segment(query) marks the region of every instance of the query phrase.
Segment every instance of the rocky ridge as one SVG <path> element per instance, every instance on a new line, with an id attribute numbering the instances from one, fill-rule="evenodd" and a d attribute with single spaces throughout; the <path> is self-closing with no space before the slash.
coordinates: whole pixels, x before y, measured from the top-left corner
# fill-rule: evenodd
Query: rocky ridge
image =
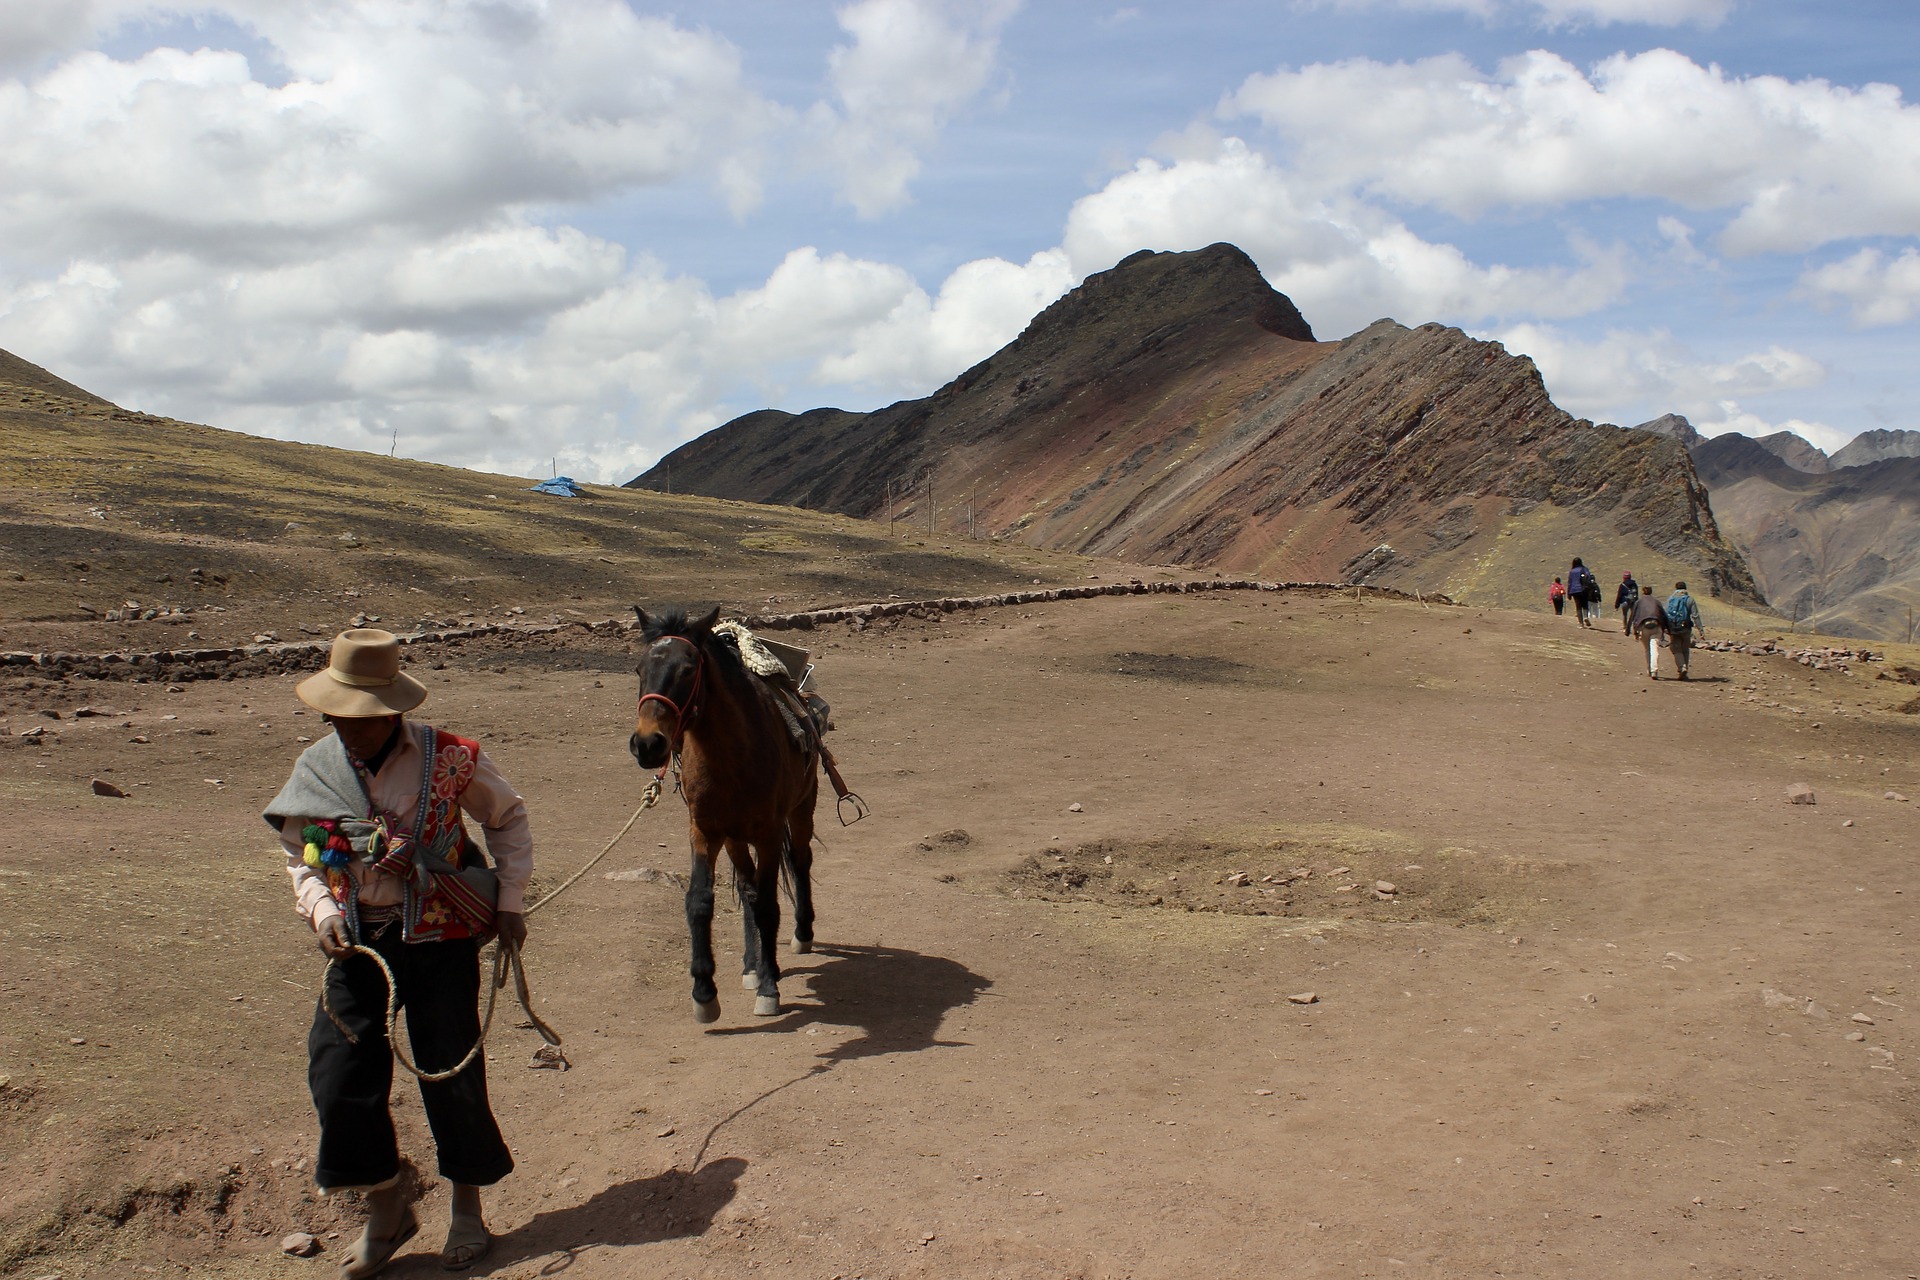
<path id="1" fill-rule="evenodd" d="M 629 485 L 886 517 L 1076 552 L 1291 578 L 1348 578 L 1492 603 L 1531 604 L 1555 565 L 1597 547 L 1648 572 L 1690 574 L 1713 594 L 1753 602 L 1755 585 L 1739 555 L 1722 540 L 1685 448 L 1674 439 L 1575 419 L 1552 403 L 1532 362 L 1446 326 L 1378 322 L 1341 342 L 1317 342 L 1291 302 L 1271 289 L 1241 250 L 1222 244 L 1187 253 L 1136 253 L 1042 311 L 1017 340 L 928 397 L 861 414 L 837 409 L 747 414 L 679 448 Z"/>

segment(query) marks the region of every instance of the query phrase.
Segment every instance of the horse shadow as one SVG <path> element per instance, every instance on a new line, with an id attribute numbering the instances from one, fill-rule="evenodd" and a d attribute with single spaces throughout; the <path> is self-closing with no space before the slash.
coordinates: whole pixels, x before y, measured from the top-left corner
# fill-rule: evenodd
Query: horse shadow
<path id="1" fill-rule="evenodd" d="M 939 1039 L 938 1030 L 948 1013 L 971 1004 L 991 987 L 991 980 L 950 959 L 887 946 L 819 945 L 812 954 L 827 957 L 830 962 L 807 968 L 790 965 L 783 970 L 783 981 L 803 979 L 809 983 L 810 1002 L 794 1004 L 783 1016 L 746 1026 L 716 1028 L 706 1034 L 720 1036 L 789 1032 L 810 1026 L 855 1028 L 859 1034 L 818 1055 L 828 1065 L 869 1057 L 941 1047 L 963 1047 L 967 1042 Z"/>
<path id="2" fill-rule="evenodd" d="M 693 1171 L 676 1168 L 606 1188 L 578 1205 L 539 1213 L 521 1227 L 498 1237 L 482 1267 L 496 1269 L 531 1259 L 548 1258 L 535 1274 L 543 1276 L 561 1274 L 585 1253 L 597 1247 L 635 1246 L 705 1234 L 721 1210 L 734 1199 L 748 1162 L 735 1156 L 698 1165 Z"/>

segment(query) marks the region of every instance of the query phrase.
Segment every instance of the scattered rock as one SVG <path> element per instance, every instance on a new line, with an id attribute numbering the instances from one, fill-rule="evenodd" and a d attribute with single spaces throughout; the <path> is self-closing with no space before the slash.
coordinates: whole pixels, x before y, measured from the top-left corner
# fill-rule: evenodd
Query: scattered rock
<path id="1" fill-rule="evenodd" d="M 1378 880 L 1374 886 L 1374 891 L 1379 894 L 1390 896 L 1397 893 L 1397 888 L 1393 883 L 1382 880 Z"/>
<path id="2" fill-rule="evenodd" d="M 1813 1000 L 1809 999 L 1805 1004 L 1802 1011 L 1805 1016 L 1821 1019 L 1826 1019 L 1830 1017 L 1830 1012 Z"/>
<path id="3" fill-rule="evenodd" d="M 1775 1008 L 1800 1007 L 1803 1002 L 1798 998 L 1769 987 L 1762 989 L 1763 1002 L 1767 1008 Z"/>
<path id="4" fill-rule="evenodd" d="M 682 889 L 686 889 L 686 880 L 678 873 L 643 867 L 630 869 L 605 873 L 604 879 L 617 882 L 663 883 Z"/>
<path id="5" fill-rule="evenodd" d="M 1287 998 L 1290 1003 L 1297 1005 L 1308 1005 L 1317 1003 L 1317 993 L 1309 991 L 1289 995 Z"/>
<path id="6" fill-rule="evenodd" d="M 297 1231 L 284 1236 L 280 1243 L 281 1252 L 296 1257 L 312 1257 L 321 1251 L 322 1246 L 319 1240 L 311 1234 L 303 1231 Z"/>
<path id="7" fill-rule="evenodd" d="M 571 1065 L 559 1046 L 551 1045 L 542 1045 L 533 1052 L 531 1060 L 527 1065 L 529 1069 L 550 1069 L 564 1071 L 569 1070 Z"/>
<path id="8" fill-rule="evenodd" d="M 1079 802 L 1074 802 L 1068 806 L 1067 812 L 1077 813 L 1084 812 L 1084 806 Z"/>
<path id="9" fill-rule="evenodd" d="M 1875 1020 L 1870 1016 L 1863 1013 L 1856 1013 L 1851 1016 L 1850 1021 L 1854 1023 L 1868 1026 L 1875 1025 Z"/>
<path id="10" fill-rule="evenodd" d="M 1844 1038 L 1848 1041 L 1853 1042 L 1864 1042 L 1866 1038 L 1866 1033 L 1858 1031 L 1854 1031 L 1846 1034 Z"/>
<path id="11" fill-rule="evenodd" d="M 1251 883 L 1251 877 L 1245 871 L 1234 871 L 1227 876 L 1225 880 L 1226 884 L 1238 887 L 1245 887 Z"/>
<path id="12" fill-rule="evenodd" d="M 97 777 L 92 779 L 91 786 L 94 795 L 115 798 L 127 798 L 127 793 L 112 783 Z"/>
<path id="13" fill-rule="evenodd" d="M 1900 802 L 1906 802 L 1908 798 L 1903 794 L 1893 790 L 1889 790 L 1883 793 L 1883 798 L 1893 801 Z"/>
<path id="14" fill-rule="evenodd" d="M 666 1138 L 674 1135 L 676 1131 L 675 1126 L 668 1126 L 658 1131 L 656 1135 L 659 1138 Z"/>
<path id="15" fill-rule="evenodd" d="M 932 839 L 936 844 L 961 847 L 971 844 L 973 838 L 965 829 L 954 828 L 935 834 Z"/>
<path id="16" fill-rule="evenodd" d="M 1799 805 L 1812 805 L 1816 803 L 1815 793 L 1811 787 L 1803 783 L 1793 783 L 1786 788 L 1785 793 L 1788 803 Z"/>
<path id="17" fill-rule="evenodd" d="M 1853 819 L 1844 820 L 1842 824 L 1844 828 L 1852 828 L 1855 824 Z"/>

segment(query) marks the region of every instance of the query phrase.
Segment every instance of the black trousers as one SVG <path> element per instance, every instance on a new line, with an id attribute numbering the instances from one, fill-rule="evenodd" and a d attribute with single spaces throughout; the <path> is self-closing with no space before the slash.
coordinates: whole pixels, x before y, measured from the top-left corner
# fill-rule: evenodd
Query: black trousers
<path id="1" fill-rule="evenodd" d="M 389 1100 L 395 1065 L 385 1029 L 387 985 L 377 965 L 357 953 L 330 968 L 327 989 L 334 1012 L 359 1040 L 352 1044 L 319 1006 L 309 1036 L 309 1084 L 321 1129 L 315 1182 L 323 1189 L 379 1184 L 398 1173 L 399 1156 Z M 397 923 L 366 941 L 392 968 L 414 1061 L 426 1073 L 449 1069 L 471 1049 L 481 1031 L 477 1005 L 480 987 L 477 944 L 471 939 L 407 944 Z M 438 1083 L 420 1082 L 422 1101 L 437 1150 L 439 1174 L 453 1182 L 491 1186 L 515 1167 L 489 1106 L 482 1055 L 458 1075 Z"/>

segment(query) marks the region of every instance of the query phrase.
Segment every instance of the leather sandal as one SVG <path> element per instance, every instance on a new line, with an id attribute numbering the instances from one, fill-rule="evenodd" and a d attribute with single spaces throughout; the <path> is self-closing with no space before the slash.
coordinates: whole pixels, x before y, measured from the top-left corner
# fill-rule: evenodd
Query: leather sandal
<path id="1" fill-rule="evenodd" d="M 375 1275 L 383 1269 L 398 1250 L 418 1233 L 419 1225 L 415 1211 L 410 1207 L 405 1210 L 393 1235 L 386 1237 L 373 1237 L 369 1229 L 364 1229 L 350 1250 L 339 1271 L 340 1280 L 362 1280 Z"/>
<path id="2" fill-rule="evenodd" d="M 481 1216 L 456 1213 L 451 1216 L 447 1239 L 440 1256 L 443 1268 L 450 1271 L 466 1270 L 476 1264 L 490 1252 L 493 1238 Z"/>

